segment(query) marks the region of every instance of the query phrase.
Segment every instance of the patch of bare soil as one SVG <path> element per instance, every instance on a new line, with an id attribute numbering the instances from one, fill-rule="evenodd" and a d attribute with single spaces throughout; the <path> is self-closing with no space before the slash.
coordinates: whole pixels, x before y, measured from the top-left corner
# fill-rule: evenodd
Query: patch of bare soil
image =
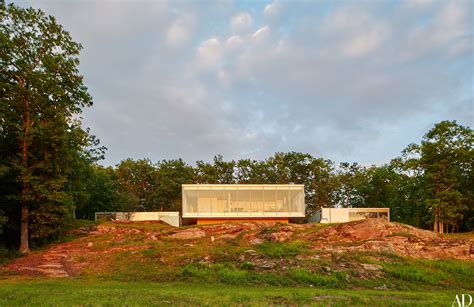
<path id="1" fill-rule="evenodd" d="M 76 248 L 74 243 L 64 243 L 52 247 L 45 251 L 37 252 L 21 258 L 14 262 L 7 265 L 7 268 L 14 272 L 23 275 L 55 277 L 68 277 L 76 274 L 70 262 L 70 254 L 80 252 L 80 250 Z"/>

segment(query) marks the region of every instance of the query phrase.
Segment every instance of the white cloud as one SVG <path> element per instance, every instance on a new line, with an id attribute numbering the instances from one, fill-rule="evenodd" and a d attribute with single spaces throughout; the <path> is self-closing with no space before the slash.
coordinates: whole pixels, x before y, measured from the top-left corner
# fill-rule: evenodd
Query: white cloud
<path id="1" fill-rule="evenodd" d="M 237 35 L 235 35 L 230 37 L 229 37 L 226 42 L 227 46 L 231 48 L 235 48 L 241 45 L 242 45 L 243 41 L 241 37 Z"/>
<path id="2" fill-rule="evenodd" d="M 264 26 L 260 28 L 257 31 L 252 34 L 252 38 L 256 41 L 261 41 L 268 37 L 270 30 L 269 26 Z"/>
<path id="3" fill-rule="evenodd" d="M 359 28 L 364 26 L 369 20 L 369 13 L 360 6 L 345 5 L 339 8 L 338 8 L 330 14 L 326 16 L 323 26 L 323 30 L 332 33 L 336 34 L 342 32 L 352 31 Z"/>
<path id="4" fill-rule="evenodd" d="M 469 22 L 468 18 L 473 18 L 469 16 L 469 11 L 460 3 L 452 1 L 447 2 L 443 9 L 438 13 L 436 20 L 436 30 L 434 39 L 441 43 L 446 43 L 461 36 L 465 33 L 465 29 L 469 26 Z"/>
<path id="5" fill-rule="evenodd" d="M 404 2 L 403 0 L 403 5 L 407 7 L 409 9 L 413 10 L 417 12 L 426 10 L 427 9 L 432 7 L 435 2 L 435 0 L 405 0 Z"/>
<path id="6" fill-rule="evenodd" d="M 230 77 L 227 71 L 220 69 L 217 74 L 218 81 L 221 86 L 222 87 L 227 89 L 228 88 L 231 86 L 231 82 Z"/>
<path id="7" fill-rule="evenodd" d="M 174 47 L 180 47 L 184 44 L 189 41 L 191 35 L 195 24 L 194 20 L 194 16 L 188 15 L 174 21 L 169 27 L 166 33 L 166 41 L 169 46 Z"/>
<path id="8" fill-rule="evenodd" d="M 360 33 L 358 33 L 353 35 L 344 42 L 342 48 L 342 54 L 349 57 L 358 57 L 365 56 L 376 50 L 387 39 L 388 31 L 385 27 L 375 27 L 371 29 Z"/>
<path id="9" fill-rule="evenodd" d="M 219 39 L 215 38 L 210 38 L 202 43 L 199 47 L 197 53 L 198 59 L 198 63 L 199 67 L 204 68 L 211 68 L 217 66 L 221 58 L 222 52 L 222 47 Z"/>
<path id="10" fill-rule="evenodd" d="M 275 1 L 265 6 L 263 13 L 263 15 L 267 18 L 273 18 L 279 15 L 281 11 L 282 7 L 281 3 Z"/>
<path id="11" fill-rule="evenodd" d="M 250 14 L 248 13 L 240 13 L 236 15 L 234 15 L 231 19 L 231 28 L 233 32 L 245 32 L 251 29 L 252 25 L 252 18 Z"/>

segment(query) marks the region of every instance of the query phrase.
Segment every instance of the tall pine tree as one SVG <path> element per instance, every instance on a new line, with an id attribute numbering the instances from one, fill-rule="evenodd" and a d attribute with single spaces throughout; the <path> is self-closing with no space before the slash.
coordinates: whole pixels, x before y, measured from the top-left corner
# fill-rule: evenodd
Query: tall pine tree
<path id="1" fill-rule="evenodd" d="M 49 235 L 53 223 L 61 223 L 72 207 L 71 198 L 65 190 L 68 174 L 68 166 L 77 153 L 91 142 L 88 132 L 81 129 L 80 122 L 75 119 L 83 107 L 90 106 L 92 102 L 78 69 L 81 45 L 73 41 L 70 35 L 56 21 L 54 17 L 46 16 L 42 11 L 31 8 L 24 9 L 12 4 L 7 5 L 0 1 L 0 132 L 10 146 L 5 150 L 7 159 L 3 164 L 15 178 L 19 188 L 19 193 L 10 197 L 16 200 L 21 214 L 21 226 L 20 253 L 29 253 L 29 230 L 33 230 L 35 236 Z"/>

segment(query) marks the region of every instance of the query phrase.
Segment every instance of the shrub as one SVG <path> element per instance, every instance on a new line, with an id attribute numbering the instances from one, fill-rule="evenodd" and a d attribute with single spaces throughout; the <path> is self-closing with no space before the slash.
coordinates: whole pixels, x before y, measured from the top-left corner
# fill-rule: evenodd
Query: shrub
<path id="1" fill-rule="evenodd" d="M 209 267 L 203 264 L 187 264 L 183 269 L 180 275 L 185 278 L 188 279 L 194 279 L 210 281 L 211 277 L 212 271 Z"/>
<path id="2" fill-rule="evenodd" d="M 384 265 L 384 271 L 388 274 L 392 276 L 402 280 L 433 285 L 440 284 L 443 279 L 443 275 L 441 273 L 432 271 L 412 264 L 406 263 L 391 263 Z"/>
<path id="3" fill-rule="evenodd" d="M 430 267 L 438 268 L 446 272 L 447 272 L 458 275 L 459 274 L 469 274 L 469 272 L 474 272 L 474 263 L 470 262 L 464 262 L 453 260 L 439 260 L 435 261 L 430 261 L 429 264 Z M 427 263 L 428 265 L 428 262 L 424 262 Z"/>
<path id="4" fill-rule="evenodd" d="M 266 242 L 259 245 L 258 248 L 259 251 L 270 257 L 277 258 L 293 257 L 306 251 L 307 251 L 305 242 L 298 240 L 287 243 Z"/>
<path id="5" fill-rule="evenodd" d="M 328 276 L 320 275 L 316 273 L 309 271 L 306 269 L 298 268 L 300 269 L 290 269 L 289 272 L 290 275 L 293 280 L 299 283 L 311 284 L 315 286 L 326 287 L 337 287 L 342 285 L 344 280 L 344 273 L 337 273 L 332 276 Z"/>
<path id="6" fill-rule="evenodd" d="M 0 265 L 16 258 L 21 256 L 21 254 L 16 250 L 11 250 L 6 248 L 1 245 L 0 246 Z"/>
<path id="7" fill-rule="evenodd" d="M 144 257 L 151 258 L 155 258 L 159 256 L 159 254 L 160 254 L 158 249 L 151 248 L 143 251 L 142 254 Z"/>
<path id="8" fill-rule="evenodd" d="M 246 271 L 230 268 L 225 268 L 218 270 L 217 273 L 219 281 L 228 284 L 240 285 L 244 284 L 248 284 L 250 281 L 249 275 Z"/>
<path id="9" fill-rule="evenodd" d="M 254 263 L 250 262 L 245 262 L 241 264 L 240 268 L 244 270 L 254 270 L 255 268 L 255 267 Z"/>

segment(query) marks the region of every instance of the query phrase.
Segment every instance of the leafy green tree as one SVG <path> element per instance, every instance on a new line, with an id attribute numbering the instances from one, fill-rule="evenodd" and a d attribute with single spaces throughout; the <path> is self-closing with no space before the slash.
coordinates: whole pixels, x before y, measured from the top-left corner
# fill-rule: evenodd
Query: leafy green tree
<path id="1" fill-rule="evenodd" d="M 181 158 L 176 160 L 163 160 L 157 164 L 157 174 L 156 172 L 157 180 L 156 179 L 157 187 L 154 197 L 155 201 L 155 210 L 158 209 L 161 211 L 180 211 L 182 207 L 181 186 L 183 184 L 193 183 L 194 177 L 195 176 L 193 167 L 186 164 Z"/>
<path id="2" fill-rule="evenodd" d="M 120 203 L 120 198 L 118 192 L 118 188 L 116 180 L 114 180 L 113 171 L 112 167 L 105 168 L 98 165 L 89 165 L 87 175 L 83 183 L 83 191 L 81 194 L 81 201 L 77 200 L 76 203 L 76 217 L 78 218 L 94 220 L 95 216 L 95 212 L 116 212 Z"/>
<path id="3" fill-rule="evenodd" d="M 363 192 L 363 188 L 366 184 L 368 180 L 366 168 L 357 163 L 352 163 L 342 162 L 336 174 L 338 183 L 338 186 L 335 192 L 335 203 L 343 207 L 366 207 L 366 200 Z"/>
<path id="4" fill-rule="evenodd" d="M 326 160 L 319 158 L 315 158 L 309 154 L 305 153 L 292 152 L 284 153 L 279 152 L 266 160 L 266 178 L 270 183 L 291 184 L 303 184 L 305 188 L 306 215 L 310 216 L 322 207 L 333 206 L 335 203 L 334 198 L 336 185 L 332 174 L 333 170 L 333 164 L 330 160 Z"/>
<path id="5" fill-rule="evenodd" d="M 241 159 L 236 162 L 235 171 L 235 178 L 236 182 L 240 183 L 257 184 L 269 184 L 274 183 L 274 181 L 270 166 L 268 161 L 261 161 L 246 159 Z"/>
<path id="6" fill-rule="evenodd" d="M 203 184 L 214 184 L 218 183 L 219 176 L 216 169 L 214 168 L 213 164 L 208 163 L 201 160 L 196 162 L 196 177 L 195 179 L 196 183 Z"/>
<path id="7" fill-rule="evenodd" d="M 234 172 L 235 170 L 236 163 L 232 160 L 227 162 L 223 160 L 223 156 L 222 155 L 218 155 L 214 157 L 213 162 L 214 162 L 213 166 L 216 171 L 217 175 L 217 182 L 221 184 L 230 184 L 235 182 Z"/>
<path id="8" fill-rule="evenodd" d="M 4 214 L 5 214 L 4 212 L 0 210 L 0 234 L 4 233 L 3 232 L 3 226 L 7 223 L 8 219 Z"/>
<path id="9" fill-rule="evenodd" d="M 423 172 L 419 165 L 418 160 L 408 152 L 403 152 L 402 157 L 396 158 L 391 161 L 389 166 L 396 174 L 395 180 L 397 193 L 395 196 L 397 200 L 391 205 L 391 218 L 395 221 L 406 223 L 421 228 L 427 228 L 430 222 L 429 213 L 424 203 L 425 201 L 426 181 L 424 177 Z"/>
<path id="10" fill-rule="evenodd" d="M 235 178 L 234 173 L 236 165 L 235 161 L 231 161 L 227 162 L 223 160 L 223 155 L 218 155 L 213 158 L 213 164 L 208 163 L 203 161 L 196 161 L 196 179 L 197 183 L 220 184 L 229 184 L 235 182 Z"/>
<path id="11" fill-rule="evenodd" d="M 114 179 L 116 182 L 121 204 L 119 206 L 124 212 L 144 211 L 153 210 L 155 207 L 155 202 L 154 198 L 157 190 L 157 171 L 155 167 L 149 159 L 141 159 L 139 160 L 127 159 L 120 162 L 116 167 L 114 173 Z"/>
<path id="12" fill-rule="evenodd" d="M 25 253 L 29 252 L 29 221 L 33 222 L 34 236 L 41 236 L 44 229 L 37 226 L 42 222 L 55 216 L 65 217 L 58 220 L 61 224 L 73 206 L 71 198 L 64 189 L 69 170 L 67 165 L 74 157 L 73 153 L 89 145 L 91 140 L 87 132 L 81 129 L 79 121 L 74 120 L 83 108 L 92 104 L 89 94 L 78 71 L 80 44 L 73 41 L 69 34 L 56 21 L 54 17 L 46 16 L 42 11 L 29 8 L 25 9 L 0 2 L 0 120 L 2 139 L 9 139 L 8 166 L 20 186 L 18 195 L 11 195 L 16 201 L 21 209 L 20 252 Z"/>
<path id="13" fill-rule="evenodd" d="M 334 173 L 334 162 L 320 158 L 313 158 L 309 166 L 312 174 L 312 179 L 310 183 L 305 184 L 309 184 L 309 188 L 312 197 L 307 202 L 306 215 L 309 216 L 313 215 L 316 211 L 324 207 L 334 207 L 336 204 L 336 193 L 338 186 L 337 178 Z"/>
<path id="14" fill-rule="evenodd" d="M 474 205 L 468 193 L 467 187 L 463 187 L 463 183 L 469 181 L 468 177 L 472 176 L 474 155 L 474 133 L 470 128 L 457 124 L 456 121 L 442 121 L 434 126 L 424 137 L 419 148 L 421 153 L 420 164 L 424 169 L 428 187 L 428 196 L 426 200 L 427 205 L 434 217 L 434 231 L 444 233 L 446 223 L 453 227 L 457 227 L 459 223 L 464 217 L 465 212 Z"/>

